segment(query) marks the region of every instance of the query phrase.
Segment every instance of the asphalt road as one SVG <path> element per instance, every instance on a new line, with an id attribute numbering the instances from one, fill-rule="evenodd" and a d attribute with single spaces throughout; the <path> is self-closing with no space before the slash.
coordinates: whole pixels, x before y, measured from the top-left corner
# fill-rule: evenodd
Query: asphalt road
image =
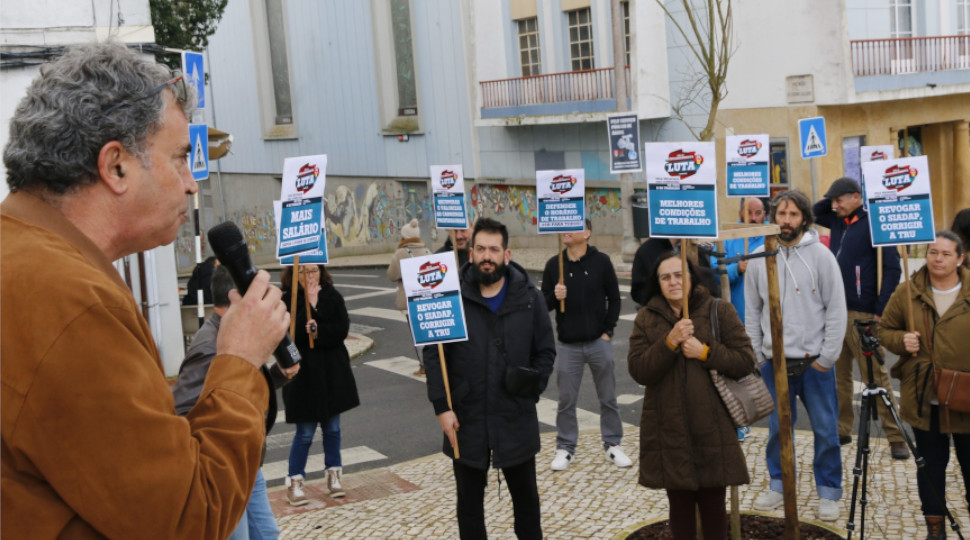
<path id="1" fill-rule="evenodd" d="M 424 380 L 410 375 L 418 367 L 410 331 L 395 307 L 395 289 L 386 278 L 384 269 L 334 270 L 333 275 L 337 290 L 344 296 L 351 319 L 351 331 L 366 335 L 374 340 L 374 348 L 352 362 L 361 401 L 360 406 L 341 415 L 342 451 L 345 474 L 386 466 L 441 452 L 441 430 L 426 396 Z M 613 342 L 616 364 L 615 373 L 619 406 L 623 422 L 635 426 L 639 424 L 643 388 L 628 375 L 626 358 L 636 305 L 628 296 L 629 280 L 621 278 L 621 317 L 616 329 Z M 264 471 L 270 486 L 282 484 L 294 428 L 285 423 L 281 412 L 276 425 L 269 436 Z M 598 428 L 598 401 L 588 370 L 583 381 L 578 404 L 581 429 Z M 539 404 L 540 426 L 543 432 L 554 431 L 557 393 L 554 374 Z M 307 475 L 310 479 L 323 477 L 322 445 L 318 429 L 307 467 Z M 810 430 L 805 411 L 800 406 L 795 430 Z M 551 459 L 552 449 L 544 449 L 539 458 L 539 467 L 546 466 L 545 458 Z M 579 448 L 577 452 L 600 453 L 598 448 Z M 887 364 L 891 366 L 896 358 L 887 354 Z M 882 436 L 882 429 L 877 427 L 873 432 L 874 436 Z M 767 427 L 766 418 L 757 425 Z M 541 275 L 532 274 L 537 283 Z"/>

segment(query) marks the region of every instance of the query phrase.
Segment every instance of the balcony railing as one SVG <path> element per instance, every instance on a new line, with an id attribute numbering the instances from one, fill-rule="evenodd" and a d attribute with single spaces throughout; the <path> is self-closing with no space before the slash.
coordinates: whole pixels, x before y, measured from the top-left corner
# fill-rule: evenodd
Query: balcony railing
<path id="1" fill-rule="evenodd" d="M 851 41 L 851 50 L 854 76 L 889 75 L 970 69 L 970 34 L 969 35 L 947 36 L 862 40 Z"/>
<path id="2" fill-rule="evenodd" d="M 484 108 L 510 107 L 593 100 L 615 99 L 613 68 L 604 68 L 480 82 Z M 629 66 L 626 70 L 627 87 L 629 90 Z"/>

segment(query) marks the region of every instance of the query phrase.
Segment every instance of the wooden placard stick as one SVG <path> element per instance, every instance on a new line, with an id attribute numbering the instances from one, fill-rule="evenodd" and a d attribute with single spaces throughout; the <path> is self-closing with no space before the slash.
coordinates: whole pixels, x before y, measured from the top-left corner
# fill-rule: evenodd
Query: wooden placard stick
<path id="1" fill-rule="evenodd" d="M 440 365 L 443 380 L 446 393 L 446 398 L 449 409 L 454 411 L 452 403 L 448 373 L 446 363 L 445 355 L 442 342 L 437 344 L 438 349 Z M 457 433 L 454 434 L 455 439 L 454 452 L 455 459 L 460 458 L 460 454 L 457 439 Z"/>
<path id="2" fill-rule="evenodd" d="M 908 246 L 899 246 L 903 263 L 904 283 L 906 296 L 907 300 L 906 305 L 906 323 L 907 331 L 911 333 L 915 331 L 913 310 L 911 298 L 911 293 L 910 276 L 908 268 Z M 917 353 L 912 353 L 913 358 L 917 356 Z"/>
<path id="3" fill-rule="evenodd" d="M 558 285 L 564 285 L 564 264 L 563 249 L 562 234 L 557 235 L 558 239 L 558 256 L 559 278 Z M 560 312 L 565 313 L 565 304 L 564 299 L 560 301 Z"/>
<path id="4" fill-rule="evenodd" d="M 309 298 L 309 294 L 308 277 L 300 279 L 304 287 L 305 293 L 304 297 L 305 301 L 305 313 L 306 313 L 308 322 L 312 319 L 311 314 L 311 307 Z M 309 341 L 309 345 L 310 349 L 314 349 L 314 340 L 313 333 L 308 332 Z"/>
<path id="5" fill-rule="evenodd" d="M 290 311 L 291 319 L 289 332 L 291 339 L 295 340 L 295 328 L 296 316 L 299 276 L 299 256 L 294 256 L 293 273 L 294 280 L 293 278 L 291 282 L 291 300 Z"/>
<path id="6" fill-rule="evenodd" d="M 882 286 L 883 268 L 883 250 L 881 245 L 877 249 L 877 299 L 881 293 Z"/>
<path id="7" fill-rule="evenodd" d="M 687 246 L 687 239 L 681 239 L 680 242 L 681 253 L 682 283 L 682 319 L 689 319 L 688 299 L 689 293 L 688 287 L 686 287 L 686 282 L 689 278 L 686 250 Z M 692 287 L 695 284 L 691 284 Z"/>

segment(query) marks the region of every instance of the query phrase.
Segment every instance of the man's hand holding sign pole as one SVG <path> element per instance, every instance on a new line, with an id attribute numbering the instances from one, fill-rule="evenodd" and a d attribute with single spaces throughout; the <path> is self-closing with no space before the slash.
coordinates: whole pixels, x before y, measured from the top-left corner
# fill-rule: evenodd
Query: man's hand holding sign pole
<path id="1" fill-rule="evenodd" d="M 449 411 L 439 414 L 439 421 L 453 448 L 456 459 L 460 457 L 456 434 L 459 424 L 452 405 L 451 392 L 443 343 L 468 340 L 457 269 L 454 264 L 456 257 L 455 252 L 446 252 L 401 260 L 401 270 L 402 282 L 407 299 L 407 307 L 415 346 L 437 344 L 442 377 Z"/>
<path id="2" fill-rule="evenodd" d="M 554 233 L 580 232 L 585 229 L 585 171 L 581 169 L 569 169 L 567 170 L 552 170 L 536 171 L 537 217 L 538 234 Z M 559 285 L 564 285 L 563 266 L 563 243 L 561 235 L 558 240 L 559 260 Z M 560 299 L 560 311 L 565 313 L 565 300 Z"/>

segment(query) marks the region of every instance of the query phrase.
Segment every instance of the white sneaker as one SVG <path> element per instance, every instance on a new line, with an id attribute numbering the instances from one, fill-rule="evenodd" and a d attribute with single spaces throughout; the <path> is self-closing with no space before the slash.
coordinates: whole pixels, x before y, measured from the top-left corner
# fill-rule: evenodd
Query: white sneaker
<path id="1" fill-rule="evenodd" d="M 285 484 L 287 488 L 286 497 L 290 505 L 295 506 L 302 506 L 307 504 L 310 502 L 306 497 L 303 489 L 304 479 L 302 475 L 295 475 L 294 477 L 285 477 Z"/>
<path id="2" fill-rule="evenodd" d="M 342 467 L 333 467 L 335 468 L 326 469 L 327 477 L 327 482 L 331 497 L 336 498 L 344 497 L 345 493 L 340 482 L 342 471 Z"/>
<path id="3" fill-rule="evenodd" d="M 566 449 L 557 449 L 555 457 L 551 464 L 551 470 L 556 471 L 561 471 L 566 469 L 569 465 L 573 456 Z"/>
<path id="4" fill-rule="evenodd" d="M 606 449 L 605 454 L 607 460 L 612 462 L 617 466 L 621 468 L 626 468 L 632 466 L 632 461 L 617 444 Z"/>
<path id="5" fill-rule="evenodd" d="M 821 498 L 819 500 L 817 511 L 817 518 L 822 521 L 829 522 L 833 522 L 839 520 L 840 510 L 838 502 L 839 501 Z"/>
<path id="6" fill-rule="evenodd" d="M 754 508 L 757 510 L 764 511 L 773 510 L 783 505 L 784 503 L 783 493 L 771 490 L 767 490 L 758 496 L 754 503 Z"/>

